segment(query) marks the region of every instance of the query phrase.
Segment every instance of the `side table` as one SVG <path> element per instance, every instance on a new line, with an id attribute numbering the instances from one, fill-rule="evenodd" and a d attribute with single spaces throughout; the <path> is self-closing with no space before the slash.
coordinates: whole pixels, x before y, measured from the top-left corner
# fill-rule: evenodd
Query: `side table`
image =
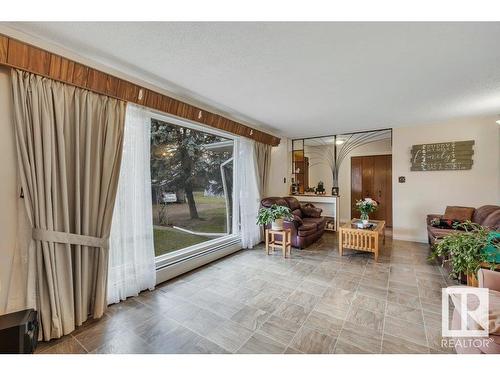
<path id="1" fill-rule="evenodd" d="M 288 252 L 288 256 L 291 257 L 291 229 L 285 229 L 280 230 L 265 229 L 265 242 L 266 246 L 265 249 L 268 256 L 270 254 L 269 250 L 274 251 L 275 248 L 281 248 L 283 253 L 283 257 L 286 258 Z M 279 235 L 281 236 L 281 240 L 277 240 L 274 236 Z"/>

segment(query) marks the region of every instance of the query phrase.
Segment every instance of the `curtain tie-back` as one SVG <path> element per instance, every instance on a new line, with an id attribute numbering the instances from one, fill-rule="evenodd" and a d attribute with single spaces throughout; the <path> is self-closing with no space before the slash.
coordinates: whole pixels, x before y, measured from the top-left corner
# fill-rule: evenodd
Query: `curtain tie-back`
<path id="1" fill-rule="evenodd" d="M 64 232 L 55 231 L 37 228 L 32 228 L 32 238 L 36 240 L 77 245 L 87 246 L 92 247 L 97 247 L 105 249 L 109 248 L 109 239 L 105 238 L 90 236 Z"/>

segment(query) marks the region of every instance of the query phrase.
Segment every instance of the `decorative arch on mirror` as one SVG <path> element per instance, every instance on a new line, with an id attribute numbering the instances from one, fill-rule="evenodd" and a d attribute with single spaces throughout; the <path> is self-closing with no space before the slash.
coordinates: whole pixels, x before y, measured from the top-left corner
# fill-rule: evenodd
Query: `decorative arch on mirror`
<path id="1" fill-rule="evenodd" d="M 292 140 L 292 181 L 291 194 L 303 194 L 308 192 L 314 188 L 309 188 L 309 171 L 311 167 L 321 165 L 329 170 L 331 174 L 333 183 L 331 195 L 338 195 L 338 186 L 339 170 L 342 163 L 349 154 L 359 147 L 372 143 L 384 140 L 390 140 L 392 146 L 392 128 L 332 135 L 317 137 L 300 138 Z M 318 194 L 327 194 L 325 185 L 321 191 L 321 186 L 315 187 Z"/>

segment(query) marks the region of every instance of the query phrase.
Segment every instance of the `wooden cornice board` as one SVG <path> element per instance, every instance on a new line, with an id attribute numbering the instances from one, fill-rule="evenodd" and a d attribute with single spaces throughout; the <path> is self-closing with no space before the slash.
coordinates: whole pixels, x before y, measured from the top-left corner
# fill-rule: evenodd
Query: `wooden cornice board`
<path id="1" fill-rule="evenodd" d="M 0 65 L 16 68 L 101 94 L 118 99 L 130 102 L 196 122 L 215 128 L 252 139 L 259 142 L 276 146 L 280 144 L 280 138 L 202 109 L 148 89 L 68 59 L 4 35 L 0 34 Z"/>

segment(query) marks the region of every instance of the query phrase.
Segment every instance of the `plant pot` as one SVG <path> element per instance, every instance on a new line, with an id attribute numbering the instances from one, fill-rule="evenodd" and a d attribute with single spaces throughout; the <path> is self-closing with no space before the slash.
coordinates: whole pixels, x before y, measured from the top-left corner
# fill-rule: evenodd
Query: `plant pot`
<path id="1" fill-rule="evenodd" d="M 277 219 L 271 223 L 271 229 L 274 230 L 283 230 L 284 223 L 284 219 L 280 218 L 282 219 Z"/>

